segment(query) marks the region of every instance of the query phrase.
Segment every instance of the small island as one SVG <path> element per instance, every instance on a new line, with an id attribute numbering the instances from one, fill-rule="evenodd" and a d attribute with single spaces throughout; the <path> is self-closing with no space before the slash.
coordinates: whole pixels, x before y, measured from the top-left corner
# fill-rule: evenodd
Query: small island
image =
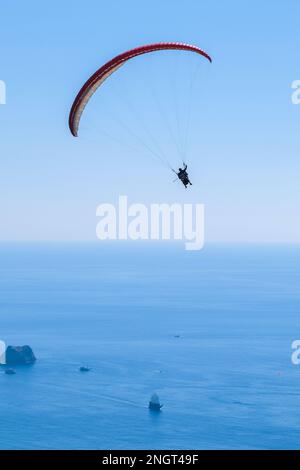
<path id="1" fill-rule="evenodd" d="M 6 350 L 6 365 L 27 365 L 34 364 L 36 360 L 36 358 L 31 347 L 27 345 L 23 346 L 8 346 Z"/>

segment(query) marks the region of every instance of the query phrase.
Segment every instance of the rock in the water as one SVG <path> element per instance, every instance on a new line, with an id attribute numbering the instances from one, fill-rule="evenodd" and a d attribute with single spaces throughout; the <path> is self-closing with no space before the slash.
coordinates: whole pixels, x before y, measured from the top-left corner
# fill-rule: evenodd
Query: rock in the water
<path id="1" fill-rule="evenodd" d="M 6 364 L 9 365 L 22 365 L 33 364 L 36 360 L 36 358 L 31 347 L 27 345 L 23 346 L 8 346 L 6 350 Z"/>

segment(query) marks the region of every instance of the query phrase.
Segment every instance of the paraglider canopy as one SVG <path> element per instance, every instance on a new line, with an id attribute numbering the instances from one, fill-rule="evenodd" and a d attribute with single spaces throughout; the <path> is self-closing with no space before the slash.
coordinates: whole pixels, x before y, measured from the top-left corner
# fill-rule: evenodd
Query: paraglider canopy
<path id="1" fill-rule="evenodd" d="M 187 51 L 198 54 L 211 62 L 212 60 L 208 54 L 198 47 L 193 45 L 176 42 L 162 42 L 138 47 L 118 55 L 98 69 L 86 82 L 79 91 L 73 103 L 69 117 L 69 127 L 73 136 L 78 136 L 78 132 L 81 116 L 86 105 L 91 97 L 107 78 L 128 61 L 138 56 L 156 51 L 171 50 Z"/>

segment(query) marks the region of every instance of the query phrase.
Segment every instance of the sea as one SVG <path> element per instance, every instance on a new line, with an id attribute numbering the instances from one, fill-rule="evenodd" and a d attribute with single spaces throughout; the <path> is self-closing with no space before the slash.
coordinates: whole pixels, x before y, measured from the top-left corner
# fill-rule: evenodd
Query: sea
<path id="1" fill-rule="evenodd" d="M 300 366 L 292 362 L 292 343 L 300 337 L 300 245 L 207 244 L 202 251 L 187 252 L 181 243 L 159 242 L 40 243 L 0 243 L 0 339 L 8 345 L 31 345 L 37 358 L 35 365 L 15 367 L 16 375 L 4 375 L 4 367 L 0 367 L 0 449 L 300 449 Z M 148 410 L 149 398 L 156 391 L 164 407 L 159 414 Z M 81 366 L 91 367 L 90 372 L 79 372 Z"/>

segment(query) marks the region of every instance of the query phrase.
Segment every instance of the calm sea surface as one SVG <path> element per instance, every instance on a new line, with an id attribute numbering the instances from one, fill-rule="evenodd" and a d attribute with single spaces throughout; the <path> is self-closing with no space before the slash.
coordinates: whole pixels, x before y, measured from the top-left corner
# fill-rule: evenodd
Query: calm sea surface
<path id="1" fill-rule="evenodd" d="M 300 338 L 300 246 L 207 246 L 202 252 L 185 252 L 182 245 L 154 244 L 104 244 L 97 243 L 31 244 L 0 244 L 0 339 L 14 345 L 30 344 L 39 360 L 34 366 L 16 368 L 17 374 L 9 377 L 0 370 L 0 449 L 249 449 L 300 448 L 300 368 L 291 364 L 291 342 Z M 158 393 L 165 406 L 160 414 L 151 414 L 147 408 L 149 397 L 154 392 Z M 80 365 L 88 365 L 93 369 L 88 373 L 79 373 Z"/>

